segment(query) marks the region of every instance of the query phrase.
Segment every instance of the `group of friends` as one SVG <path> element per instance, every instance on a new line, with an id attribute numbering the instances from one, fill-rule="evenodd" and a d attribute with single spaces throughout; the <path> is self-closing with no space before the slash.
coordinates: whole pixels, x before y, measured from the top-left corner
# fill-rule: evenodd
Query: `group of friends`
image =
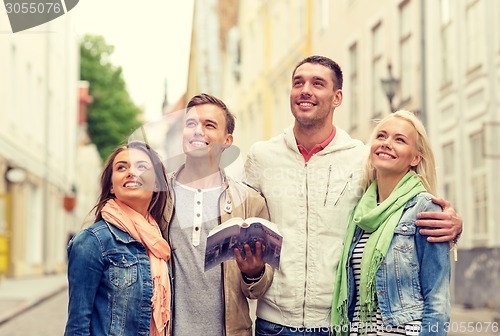
<path id="1" fill-rule="evenodd" d="M 255 143 L 250 149 L 245 162 L 245 181 L 238 181 L 226 175 L 220 164 L 223 151 L 232 144 L 235 119 L 223 101 L 205 92 L 192 97 L 187 105 L 183 128 L 183 149 L 186 161 L 177 171 L 167 174 L 161 158 L 147 142 L 135 141 L 119 147 L 107 158 L 101 177 L 101 192 L 96 206 L 94 223 L 76 234 L 68 245 L 69 306 L 65 335 L 149 335 L 154 336 L 211 335 L 243 336 L 258 335 L 444 335 L 450 316 L 450 247 L 462 231 L 462 221 L 448 201 L 436 197 L 436 172 L 434 158 L 424 126 L 413 113 L 406 111 L 391 113 L 376 125 L 367 147 L 333 123 L 334 110 L 342 104 L 342 71 L 337 63 L 325 56 L 309 56 L 297 64 L 291 77 L 290 106 L 295 122 L 282 133 L 268 140 Z M 207 235 L 213 228 L 232 217 L 261 217 L 276 223 L 283 237 L 279 270 L 262 261 L 262 246 L 257 241 L 255 251 L 246 244 L 243 253 L 235 249 L 235 258 L 204 272 L 204 259 Z M 252 321 L 248 300 L 257 299 L 256 320 Z"/>

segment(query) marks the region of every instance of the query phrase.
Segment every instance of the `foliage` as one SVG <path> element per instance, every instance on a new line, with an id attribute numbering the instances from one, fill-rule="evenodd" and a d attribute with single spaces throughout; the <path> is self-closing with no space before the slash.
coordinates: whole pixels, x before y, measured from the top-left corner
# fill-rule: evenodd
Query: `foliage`
<path id="1" fill-rule="evenodd" d="M 134 104 L 128 93 L 122 73 L 122 68 L 114 66 L 109 59 L 114 50 L 113 46 L 107 44 L 103 36 L 85 35 L 80 44 L 80 78 L 89 82 L 89 93 L 93 98 L 93 102 L 88 107 L 87 123 L 89 135 L 97 147 L 101 157 L 104 161 L 115 147 L 125 142 L 127 137 L 141 125 L 137 118 L 142 111 Z"/>

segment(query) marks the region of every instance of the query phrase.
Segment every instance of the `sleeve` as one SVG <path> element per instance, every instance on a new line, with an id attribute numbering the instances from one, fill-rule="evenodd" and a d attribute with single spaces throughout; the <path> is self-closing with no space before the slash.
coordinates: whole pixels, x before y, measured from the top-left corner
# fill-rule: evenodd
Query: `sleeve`
<path id="1" fill-rule="evenodd" d="M 426 236 L 420 235 L 418 229 L 415 236 L 416 250 L 420 268 L 420 279 L 422 292 L 424 300 L 424 310 L 422 322 L 422 327 L 420 335 L 447 335 L 446 331 L 450 320 L 450 284 L 451 268 L 448 242 L 440 243 L 429 243 Z M 426 199 L 421 211 L 428 211 L 437 212 L 442 211 L 440 206 L 433 203 L 430 199 Z"/>
<path id="2" fill-rule="evenodd" d="M 101 251 L 102 249 L 96 236 L 87 230 L 83 230 L 70 241 L 68 248 L 68 277 L 69 291 L 68 318 L 66 326 L 65 335 L 77 336 L 90 335 L 90 326 L 96 295 L 104 270 L 104 264 Z"/>
<path id="3" fill-rule="evenodd" d="M 257 159 L 255 153 L 256 149 L 254 144 L 250 149 L 244 166 L 245 170 L 246 182 L 251 186 L 259 191 L 262 191 L 260 182 L 260 178 L 261 170 Z"/>
<path id="4" fill-rule="evenodd" d="M 257 299 L 261 297 L 267 290 L 271 285 L 273 280 L 274 274 L 274 269 L 270 265 L 266 263 L 265 266 L 265 270 L 263 276 L 256 282 L 249 284 L 244 281 L 242 277 L 240 272 L 240 278 L 241 289 L 245 296 L 250 299 Z"/>

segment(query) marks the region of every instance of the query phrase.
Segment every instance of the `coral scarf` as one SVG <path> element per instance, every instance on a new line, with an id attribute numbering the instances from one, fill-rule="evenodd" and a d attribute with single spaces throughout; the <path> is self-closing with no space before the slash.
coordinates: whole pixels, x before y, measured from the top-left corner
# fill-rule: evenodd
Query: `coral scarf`
<path id="1" fill-rule="evenodd" d="M 146 248 L 149 259 L 153 281 L 152 314 L 151 327 L 150 336 L 161 336 L 165 327 L 169 335 L 170 319 L 170 284 L 167 263 L 170 258 L 170 248 L 167 242 L 162 236 L 158 225 L 154 219 L 149 215 L 145 218 L 140 214 L 122 202 L 116 199 L 110 199 L 104 206 L 101 212 L 103 219 L 120 229 L 130 234 L 131 237 L 141 242 Z"/>

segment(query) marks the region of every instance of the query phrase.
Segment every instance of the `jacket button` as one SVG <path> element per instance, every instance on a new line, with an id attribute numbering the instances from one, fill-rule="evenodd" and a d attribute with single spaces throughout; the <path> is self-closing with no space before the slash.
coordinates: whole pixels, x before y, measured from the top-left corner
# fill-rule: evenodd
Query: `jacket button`
<path id="1" fill-rule="evenodd" d="M 402 226 L 402 231 L 406 232 L 408 229 L 409 228 L 405 225 Z"/>

